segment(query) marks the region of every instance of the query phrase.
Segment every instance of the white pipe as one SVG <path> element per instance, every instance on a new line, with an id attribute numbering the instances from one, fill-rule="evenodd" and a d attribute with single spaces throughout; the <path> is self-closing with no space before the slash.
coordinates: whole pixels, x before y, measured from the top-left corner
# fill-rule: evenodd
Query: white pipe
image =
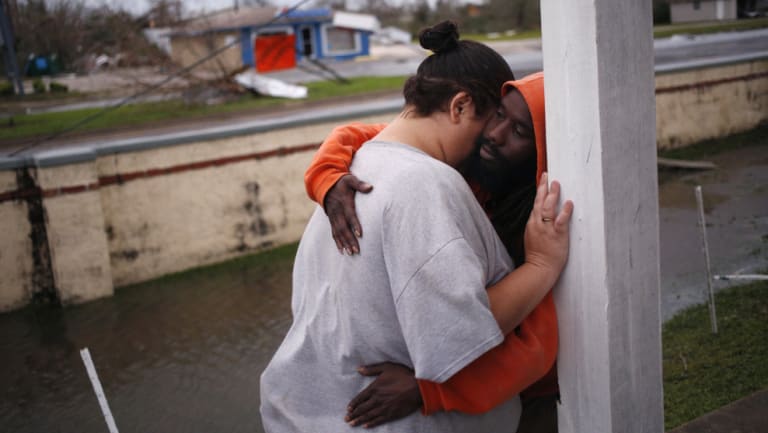
<path id="1" fill-rule="evenodd" d="M 100 382 L 94 365 L 91 358 L 88 348 L 84 348 L 80 352 L 95 393 L 102 411 L 110 433 L 119 433 Z"/>
<path id="2" fill-rule="evenodd" d="M 709 253 L 704 209 L 702 193 L 702 189 L 700 185 L 695 187 L 695 194 L 698 206 L 699 216 L 699 222 L 701 229 L 702 246 L 705 258 L 708 291 L 709 297 L 709 305 L 710 319 L 713 333 L 718 334 L 717 323 L 715 301 L 714 293 L 712 283 L 712 278 Z"/>

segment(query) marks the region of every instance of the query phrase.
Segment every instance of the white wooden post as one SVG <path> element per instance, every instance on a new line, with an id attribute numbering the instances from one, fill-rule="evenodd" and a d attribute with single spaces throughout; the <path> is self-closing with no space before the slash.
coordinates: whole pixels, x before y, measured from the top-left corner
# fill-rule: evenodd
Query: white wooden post
<path id="1" fill-rule="evenodd" d="M 655 133 L 654 56 L 652 38 L 652 2 L 636 0 L 542 0 L 542 19 L 549 171 L 551 177 L 562 182 L 564 196 L 575 202 L 570 259 L 555 293 L 560 323 L 560 347 L 558 367 L 562 403 L 557 411 L 560 433 L 663 432 L 658 235 L 658 198 Z"/>

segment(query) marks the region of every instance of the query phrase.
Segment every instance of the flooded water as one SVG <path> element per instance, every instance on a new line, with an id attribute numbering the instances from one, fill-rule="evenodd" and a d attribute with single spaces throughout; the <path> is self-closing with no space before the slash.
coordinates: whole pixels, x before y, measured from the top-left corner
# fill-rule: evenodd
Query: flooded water
<path id="1" fill-rule="evenodd" d="M 705 302 L 707 298 L 707 286 L 705 261 L 700 238 L 700 229 L 697 223 L 698 214 L 694 191 L 696 185 L 702 185 L 712 274 L 724 274 L 768 272 L 768 136 L 763 144 L 725 152 L 705 159 L 713 162 L 719 167 L 715 170 L 692 172 L 675 172 L 663 171 L 660 175 L 660 250 L 662 318 L 667 320 L 676 312 L 688 306 Z M 728 282 L 715 282 L 714 287 L 718 291 L 734 283 Z"/>
<path id="2" fill-rule="evenodd" d="M 124 432 L 260 432 L 258 377 L 290 325 L 290 271 L 295 247 L 286 247 L 274 252 L 125 289 L 110 298 L 67 309 L 41 308 L 0 315 L 0 390 L 0 432 L 103 432 L 108 431 L 79 355 L 79 349 L 89 347 L 119 429 Z M 721 167 L 715 171 L 662 173 L 660 186 L 661 256 L 663 314 L 666 319 L 682 307 L 706 300 L 703 259 L 698 234 L 693 186 L 700 184 L 704 187 L 713 268 L 716 273 L 764 270 L 768 265 L 768 145 L 726 152 L 710 159 Z"/>
<path id="3" fill-rule="evenodd" d="M 0 432 L 31 432 L 106 432 L 107 428 L 79 354 L 81 347 L 89 348 L 120 432 L 262 432 L 259 414 L 259 376 L 290 324 L 290 271 L 295 247 L 289 247 L 269 256 L 277 259 L 239 262 L 120 290 L 114 297 L 63 310 L 44 308 L 0 315 L 0 390 Z"/>

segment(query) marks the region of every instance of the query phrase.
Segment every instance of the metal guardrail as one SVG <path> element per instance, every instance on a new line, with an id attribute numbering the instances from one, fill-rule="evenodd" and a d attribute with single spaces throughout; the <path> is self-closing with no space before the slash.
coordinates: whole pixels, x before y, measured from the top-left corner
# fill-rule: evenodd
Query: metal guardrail
<path id="1" fill-rule="evenodd" d="M 676 62 L 672 62 L 660 65 L 656 65 L 654 69 L 656 74 L 660 74 L 677 72 L 681 72 L 689 70 L 713 67 L 763 60 L 768 60 L 768 50 L 751 53 L 731 55 L 708 59 L 700 59 Z"/>

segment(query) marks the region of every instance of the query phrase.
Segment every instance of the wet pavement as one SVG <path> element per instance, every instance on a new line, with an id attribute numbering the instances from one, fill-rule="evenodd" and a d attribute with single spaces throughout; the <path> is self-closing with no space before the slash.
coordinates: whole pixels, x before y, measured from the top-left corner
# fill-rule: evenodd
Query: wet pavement
<path id="1" fill-rule="evenodd" d="M 290 246 L 270 255 L 251 258 L 119 290 L 114 297 L 66 309 L 36 308 L 0 315 L 0 391 L 0 432 L 103 432 L 107 429 L 78 352 L 83 346 L 89 348 L 119 429 L 125 432 L 261 432 L 258 391 L 259 375 L 290 325 L 290 272 L 294 246 Z M 768 141 L 758 146 L 724 152 L 708 158 L 719 166 L 717 170 L 697 172 L 661 172 L 660 197 L 662 298 L 664 319 L 685 306 L 706 300 L 704 268 L 696 220 L 694 185 L 703 185 L 713 269 L 716 274 L 768 269 Z"/>
<path id="2" fill-rule="evenodd" d="M 768 390 L 763 390 L 741 399 L 672 430 L 668 433 L 765 433 L 768 429 L 768 420 L 766 416 L 766 409 L 768 405 Z"/>

